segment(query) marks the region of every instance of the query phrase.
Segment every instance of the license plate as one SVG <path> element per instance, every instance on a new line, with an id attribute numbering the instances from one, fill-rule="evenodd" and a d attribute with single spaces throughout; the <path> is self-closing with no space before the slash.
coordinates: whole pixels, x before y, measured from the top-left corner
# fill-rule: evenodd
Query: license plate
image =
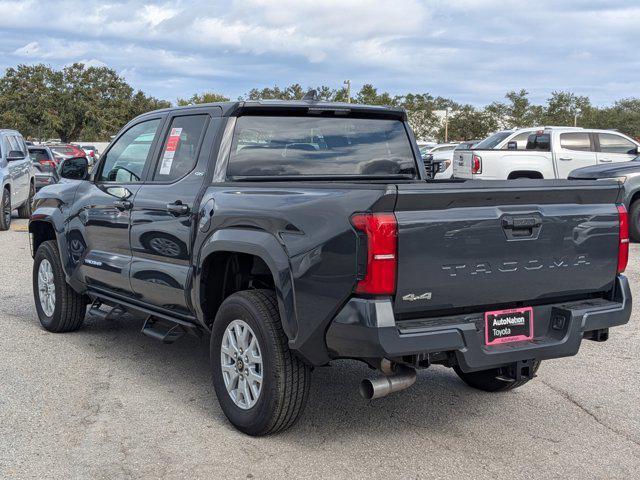
<path id="1" fill-rule="evenodd" d="M 532 307 L 521 308 L 505 310 L 485 312 L 485 345 L 492 345 L 518 341 L 529 340 L 533 338 L 533 312 Z"/>

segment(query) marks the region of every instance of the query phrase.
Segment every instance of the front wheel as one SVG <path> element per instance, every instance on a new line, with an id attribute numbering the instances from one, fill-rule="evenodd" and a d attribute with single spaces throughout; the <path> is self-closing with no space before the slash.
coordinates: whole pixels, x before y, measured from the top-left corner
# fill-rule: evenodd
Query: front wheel
<path id="1" fill-rule="evenodd" d="M 86 311 L 86 302 L 84 297 L 73 290 L 66 282 L 57 246 L 55 241 L 51 240 L 42 243 L 39 247 L 34 258 L 33 275 L 33 288 L 35 304 L 39 319 L 41 324 L 46 330 L 57 333 L 75 331 L 82 326 Z"/>
<path id="2" fill-rule="evenodd" d="M 473 388 L 488 392 L 499 392 L 511 390 L 519 387 L 528 382 L 532 378 L 524 378 L 518 381 L 509 381 L 505 379 L 505 373 L 503 370 L 507 367 L 501 368 L 497 368 L 473 372 L 464 372 L 457 366 L 453 368 L 460 378 L 468 385 Z M 540 360 L 532 360 L 532 373 L 535 374 L 540 366 Z"/>
<path id="3" fill-rule="evenodd" d="M 220 406 L 231 423 L 242 432 L 256 436 L 271 434 L 284 430 L 293 425 L 304 409 L 309 391 L 311 369 L 289 350 L 287 337 L 283 331 L 274 292 L 267 290 L 248 290 L 233 294 L 224 301 L 217 314 L 213 326 L 210 347 L 213 383 Z"/>

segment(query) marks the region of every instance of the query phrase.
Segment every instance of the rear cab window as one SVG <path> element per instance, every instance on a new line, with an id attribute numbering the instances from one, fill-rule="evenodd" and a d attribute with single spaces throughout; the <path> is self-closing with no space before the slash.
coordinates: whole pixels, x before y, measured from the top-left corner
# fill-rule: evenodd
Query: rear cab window
<path id="1" fill-rule="evenodd" d="M 402 121 L 386 119 L 318 117 L 304 116 L 240 116 L 236 122 L 226 176 L 233 181 L 262 177 L 377 177 L 398 176 L 402 178 L 419 178 L 416 161 L 408 134 Z"/>
<path id="2" fill-rule="evenodd" d="M 633 142 L 620 135 L 605 133 L 597 133 L 600 147 L 598 151 L 607 153 L 634 154 L 637 152 L 637 147 Z"/>
<path id="3" fill-rule="evenodd" d="M 169 129 L 153 179 L 160 182 L 173 182 L 183 177 L 195 168 L 199 151 L 200 144 L 204 135 L 208 118 L 207 114 L 197 115 L 181 116 L 173 118 Z"/>

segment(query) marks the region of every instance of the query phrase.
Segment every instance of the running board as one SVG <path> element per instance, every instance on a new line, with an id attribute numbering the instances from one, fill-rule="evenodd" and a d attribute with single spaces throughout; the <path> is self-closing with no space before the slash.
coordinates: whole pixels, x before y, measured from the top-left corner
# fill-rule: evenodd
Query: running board
<path id="1" fill-rule="evenodd" d="M 106 319 L 112 319 L 116 314 L 128 311 L 145 315 L 146 319 L 141 331 L 143 334 L 166 343 L 172 343 L 187 334 L 200 338 L 203 332 L 200 326 L 196 322 L 195 318 L 191 321 L 175 317 L 168 314 L 159 312 L 132 302 L 123 300 L 113 296 L 91 289 L 88 293 L 95 298 L 90 310 L 94 314 L 99 318 Z M 100 308 L 102 304 L 113 307 L 108 313 Z"/>
<path id="2" fill-rule="evenodd" d="M 183 325 L 163 319 L 152 317 L 154 316 L 149 316 L 145 321 L 141 331 L 143 334 L 160 341 L 163 343 L 168 344 L 172 343 L 181 338 L 187 333 L 187 329 Z"/>

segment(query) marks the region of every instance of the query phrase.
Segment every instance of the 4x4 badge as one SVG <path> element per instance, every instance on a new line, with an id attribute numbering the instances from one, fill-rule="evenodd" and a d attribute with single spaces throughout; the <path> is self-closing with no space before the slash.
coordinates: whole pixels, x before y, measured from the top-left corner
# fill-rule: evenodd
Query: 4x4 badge
<path id="1" fill-rule="evenodd" d="M 402 297 L 403 301 L 409 301 L 411 302 L 421 300 L 429 300 L 433 297 L 431 292 L 426 292 L 419 295 L 412 293 L 405 295 Z"/>

